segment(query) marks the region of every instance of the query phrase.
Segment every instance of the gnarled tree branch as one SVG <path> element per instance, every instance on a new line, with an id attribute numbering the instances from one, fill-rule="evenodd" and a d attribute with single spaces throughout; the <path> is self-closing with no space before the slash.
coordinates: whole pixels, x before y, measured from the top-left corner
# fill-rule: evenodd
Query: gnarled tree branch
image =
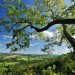
<path id="1" fill-rule="evenodd" d="M 49 24 L 42 28 L 38 28 L 32 25 L 30 25 L 32 29 L 33 27 L 37 32 L 41 32 L 46 30 L 50 27 L 56 24 L 75 24 L 75 19 L 64 19 L 60 20 L 55 20 L 49 23 Z"/>
<path id="2" fill-rule="evenodd" d="M 62 24 L 63 28 L 63 32 L 65 36 L 72 46 L 74 50 L 75 53 L 75 39 L 70 36 L 72 35 L 68 35 L 70 34 L 66 31 L 66 27 L 65 24 L 75 24 L 75 19 L 61 19 L 57 20 L 54 20 L 44 27 L 42 28 L 38 28 L 34 26 L 30 23 L 28 24 L 31 24 L 23 28 L 18 30 L 19 31 L 24 29 L 29 26 L 32 28 L 34 28 L 37 32 L 41 32 L 46 30 L 50 27 L 56 24 Z M 23 23 L 23 22 L 22 21 L 22 23 Z"/>
<path id="3" fill-rule="evenodd" d="M 27 21 L 28 22 L 19 22 L 15 24 L 15 25 L 19 23 L 26 23 L 30 24 L 26 27 L 28 27 L 28 26 L 34 29 L 38 32 L 41 32 L 46 30 L 52 26 L 56 24 L 75 24 L 75 18 L 73 19 L 64 19 L 54 20 L 49 23 L 47 23 L 49 24 L 44 27 L 39 28 L 32 25 L 32 23 Z M 27 28 L 25 27 L 21 29 L 20 30 Z M 19 30 L 18 29 L 18 31 L 19 31 Z"/>

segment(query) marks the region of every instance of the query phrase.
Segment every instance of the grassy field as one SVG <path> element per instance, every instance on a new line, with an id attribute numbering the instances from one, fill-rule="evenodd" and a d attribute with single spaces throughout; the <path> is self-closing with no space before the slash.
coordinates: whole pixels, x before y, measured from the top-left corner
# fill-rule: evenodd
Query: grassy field
<path id="1" fill-rule="evenodd" d="M 0 54 L 0 75 L 75 75 L 75 59 L 73 58 L 72 58 L 71 54 L 67 54 L 59 56 L 42 55 L 28 55 L 14 54 Z"/>
<path id="2" fill-rule="evenodd" d="M 0 66 L 5 65 L 5 66 L 18 64 L 21 63 L 21 62 L 26 64 L 26 65 L 31 63 L 35 63 L 41 61 L 51 58 L 51 56 L 43 55 L 28 55 L 14 54 L 0 54 Z"/>

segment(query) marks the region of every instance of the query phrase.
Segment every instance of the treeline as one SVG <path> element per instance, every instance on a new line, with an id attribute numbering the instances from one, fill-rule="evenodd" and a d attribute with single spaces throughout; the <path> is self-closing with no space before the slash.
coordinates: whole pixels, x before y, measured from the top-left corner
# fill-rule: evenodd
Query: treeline
<path id="1" fill-rule="evenodd" d="M 64 55 L 57 57 L 46 59 L 38 61 L 37 60 L 33 61 L 20 61 L 20 63 L 14 65 L 10 65 L 6 66 L 7 65 L 1 66 L 0 67 L 1 68 L 2 67 L 4 68 L 0 69 L 0 73 L 0 75 L 75 75 L 75 60 L 73 59 L 71 54 L 67 54 L 65 55 Z"/>

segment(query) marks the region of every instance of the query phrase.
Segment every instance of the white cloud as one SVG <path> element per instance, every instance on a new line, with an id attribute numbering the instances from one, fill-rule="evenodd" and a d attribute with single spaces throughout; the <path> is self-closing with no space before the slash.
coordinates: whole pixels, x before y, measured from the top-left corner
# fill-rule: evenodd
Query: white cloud
<path id="1" fill-rule="evenodd" d="M 3 35 L 3 39 L 10 38 L 11 40 L 12 36 L 7 35 Z"/>
<path id="2" fill-rule="evenodd" d="M 35 39 L 36 35 L 30 35 L 30 39 L 31 38 Z"/>
<path id="3" fill-rule="evenodd" d="M 66 54 L 70 52 L 71 52 L 71 50 L 66 48 L 63 50 L 57 50 L 59 51 L 56 50 L 52 52 L 53 54 L 58 55 Z"/>
<path id="4" fill-rule="evenodd" d="M 30 44 L 30 46 L 34 46 L 39 44 L 41 43 L 33 43 L 35 44 Z"/>
<path id="5" fill-rule="evenodd" d="M 74 38 L 75 38 L 75 35 L 71 36 Z"/>
<path id="6" fill-rule="evenodd" d="M 32 44 L 30 44 L 30 46 L 35 46 Z"/>
<path id="7" fill-rule="evenodd" d="M 7 43 L 11 43 L 9 42 L 5 42 L 5 44 Z"/>
<path id="8" fill-rule="evenodd" d="M 30 38 L 35 39 L 35 38 L 39 38 L 39 36 L 37 35 L 30 35 Z"/>
<path id="9" fill-rule="evenodd" d="M 43 32 L 44 37 L 50 38 L 54 36 L 53 33 L 54 32 L 44 31 Z M 30 35 L 30 38 L 35 39 L 35 38 L 39 38 L 39 36 L 37 35 Z"/>
<path id="10" fill-rule="evenodd" d="M 53 33 L 54 32 L 44 31 L 43 32 L 44 36 L 48 38 L 50 38 L 54 36 Z"/>
<path id="11" fill-rule="evenodd" d="M 37 45 L 41 43 L 36 43 L 33 45 Z"/>
<path id="12" fill-rule="evenodd" d="M 54 33 L 54 37 L 57 37 L 61 35 L 61 32 L 59 30 L 55 30 L 57 31 L 54 31 L 53 35 Z"/>

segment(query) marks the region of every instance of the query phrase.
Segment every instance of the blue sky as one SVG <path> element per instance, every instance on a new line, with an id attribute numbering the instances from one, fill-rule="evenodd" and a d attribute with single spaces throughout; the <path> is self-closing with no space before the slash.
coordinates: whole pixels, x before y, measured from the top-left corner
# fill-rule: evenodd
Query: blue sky
<path id="1" fill-rule="evenodd" d="M 45 54 L 41 50 L 42 47 L 43 47 L 44 44 L 44 41 L 39 39 L 39 40 L 35 40 L 35 36 L 34 35 L 30 37 L 34 40 L 31 41 L 30 47 L 27 50 L 22 50 L 15 53 L 23 53 L 23 54 Z M 10 52 L 10 49 L 6 49 L 6 43 L 10 42 L 12 38 L 12 36 L 8 36 L 3 34 L 3 32 L 2 33 L 0 33 L 0 52 L 7 53 Z M 53 54 L 63 54 L 69 52 L 69 50 L 68 51 L 66 47 L 64 47 L 65 48 L 65 51 L 63 51 L 63 48 L 55 47 L 57 50 L 54 51 Z M 4 10 L 2 7 L 0 7 L 0 17 L 3 17 L 5 15 L 6 12 Z M 48 30 L 44 32 L 44 35 L 48 36 L 49 37 L 49 36 L 52 36 L 53 34 L 52 32 L 50 32 L 51 30 L 50 28 L 49 31 Z M 27 5 L 32 5 L 34 3 L 33 0 L 24 0 L 26 2 Z M 0 3 L 2 3 L 3 4 L 4 3 L 3 0 L 0 0 Z M 66 0 L 66 3 L 69 4 L 69 0 Z M 2 27 L 0 27 L 1 29 Z M 64 46 L 64 45 L 63 45 Z M 60 50 L 61 49 L 61 50 Z"/>

